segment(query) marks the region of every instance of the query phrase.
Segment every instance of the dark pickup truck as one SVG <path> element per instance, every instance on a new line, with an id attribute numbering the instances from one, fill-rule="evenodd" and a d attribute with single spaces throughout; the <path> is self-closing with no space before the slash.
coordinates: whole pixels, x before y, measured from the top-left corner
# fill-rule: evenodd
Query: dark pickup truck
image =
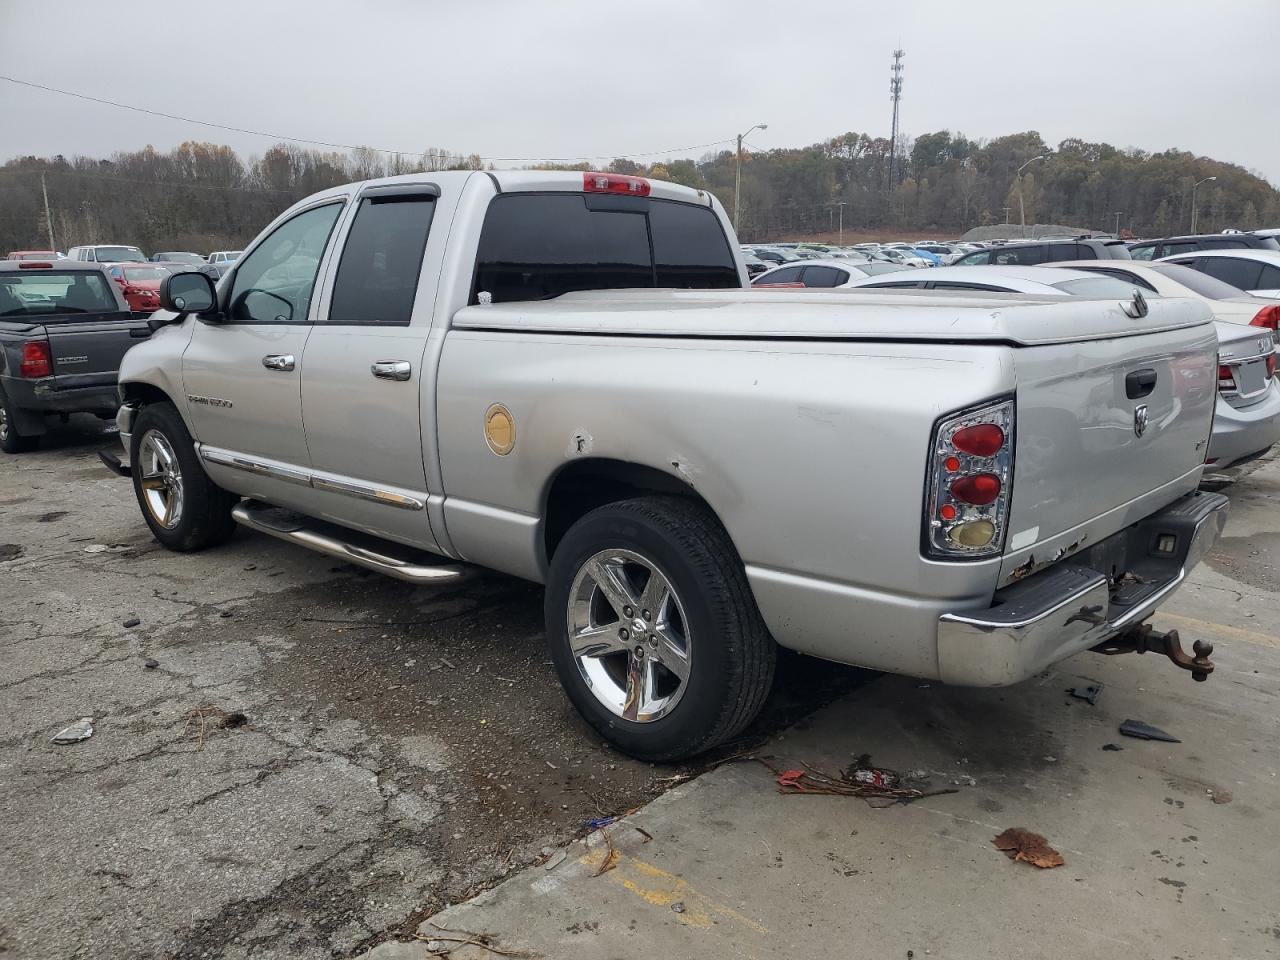
<path id="1" fill-rule="evenodd" d="M 116 384 L 119 364 L 127 349 L 151 335 L 145 319 L 132 314 L 117 285 L 109 280 L 101 264 L 60 261 L 0 261 L 0 450 L 12 454 L 32 450 L 46 431 L 45 416 L 87 412 L 105 419 L 114 418 L 118 403 Z"/>

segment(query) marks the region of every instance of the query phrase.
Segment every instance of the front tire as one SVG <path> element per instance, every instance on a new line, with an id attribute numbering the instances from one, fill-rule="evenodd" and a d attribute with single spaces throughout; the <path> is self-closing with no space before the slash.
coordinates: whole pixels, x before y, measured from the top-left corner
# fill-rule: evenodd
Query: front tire
<path id="1" fill-rule="evenodd" d="M 212 483 L 199 460 L 191 436 L 175 407 L 168 402 L 145 406 L 136 418 L 131 443 L 131 468 L 134 491 L 144 518 L 157 540 L 168 549 L 181 552 L 197 551 L 226 542 L 234 533 L 236 525 L 230 513 L 238 498 Z"/>
<path id="2" fill-rule="evenodd" d="M 717 519 L 703 505 L 677 497 L 647 497 L 608 504 L 587 514 L 571 527 L 555 551 L 548 577 L 545 613 L 551 656 L 567 694 L 585 720 L 627 754 L 649 761 L 675 761 L 700 753 L 735 736 L 755 718 L 771 687 L 777 650 L 761 618 L 736 551 Z"/>

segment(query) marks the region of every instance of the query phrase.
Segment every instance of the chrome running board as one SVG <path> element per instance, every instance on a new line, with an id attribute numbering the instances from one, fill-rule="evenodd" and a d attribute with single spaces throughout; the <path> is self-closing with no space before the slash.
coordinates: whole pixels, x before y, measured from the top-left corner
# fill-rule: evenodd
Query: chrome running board
<path id="1" fill-rule="evenodd" d="M 475 570 L 468 565 L 448 562 L 434 563 L 435 555 L 381 539 L 253 500 L 243 500 L 232 509 L 233 520 L 249 528 L 377 572 L 417 584 L 435 584 L 463 579 Z"/>

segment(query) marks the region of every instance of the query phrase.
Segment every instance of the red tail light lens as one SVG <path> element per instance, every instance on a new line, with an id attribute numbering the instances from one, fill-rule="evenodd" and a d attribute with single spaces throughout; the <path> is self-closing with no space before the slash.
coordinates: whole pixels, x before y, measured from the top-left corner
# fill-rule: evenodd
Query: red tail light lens
<path id="1" fill-rule="evenodd" d="M 1280 328 L 1280 304 L 1263 307 L 1250 322 L 1251 326 L 1263 327 L 1275 331 Z"/>
<path id="2" fill-rule="evenodd" d="M 1277 355 L 1274 353 L 1267 357 L 1266 363 L 1266 367 L 1268 378 L 1272 378 L 1276 376 L 1277 366 Z"/>
<path id="3" fill-rule="evenodd" d="M 594 172 L 584 172 L 583 177 L 583 188 L 585 192 L 612 193 L 629 195 L 642 197 L 649 196 L 651 188 L 649 181 L 644 178 L 618 174 Z"/>
<path id="4" fill-rule="evenodd" d="M 1002 486 L 1000 478 L 993 473 L 980 473 L 959 478 L 950 485 L 951 496 L 966 503 L 982 506 L 993 503 L 999 496 Z"/>
<path id="5" fill-rule="evenodd" d="M 1218 388 L 1220 392 L 1234 392 L 1237 388 L 1232 367 L 1225 365 L 1220 365 L 1218 369 Z"/>
<path id="6" fill-rule="evenodd" d="M 52 375 L 52 361 L 49 343 L 45 340 L 27 341 L 23 346 L 22 358 L 20 364 L 21 376 L 25 378 L 40 378 Z"/>
<path id="7" fill-rule="evenodd" d="M 983 423 L 961 428 L 954 433 L 951 439 L 952 445 L 962 452 L 973 456 L 986 457 L 994 456 L 1004 446 L 1005 434 L 1001 427 L 992 423 Z"/>

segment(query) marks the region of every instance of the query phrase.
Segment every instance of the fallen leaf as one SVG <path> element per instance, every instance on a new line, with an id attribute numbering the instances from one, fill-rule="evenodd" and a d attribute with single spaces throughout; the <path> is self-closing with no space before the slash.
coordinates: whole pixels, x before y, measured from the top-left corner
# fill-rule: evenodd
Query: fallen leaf
<path id="1" fill-rule="evenodd" d="M 1026 862 L 1043 869 L 1048 869 L 1064 865 L 1065 859 L 1049 845 L 1043 836 L 1020 828 L 1008 828 L 992 840 L 993 845 L 1004 853 L 1012 860 Z"/>

